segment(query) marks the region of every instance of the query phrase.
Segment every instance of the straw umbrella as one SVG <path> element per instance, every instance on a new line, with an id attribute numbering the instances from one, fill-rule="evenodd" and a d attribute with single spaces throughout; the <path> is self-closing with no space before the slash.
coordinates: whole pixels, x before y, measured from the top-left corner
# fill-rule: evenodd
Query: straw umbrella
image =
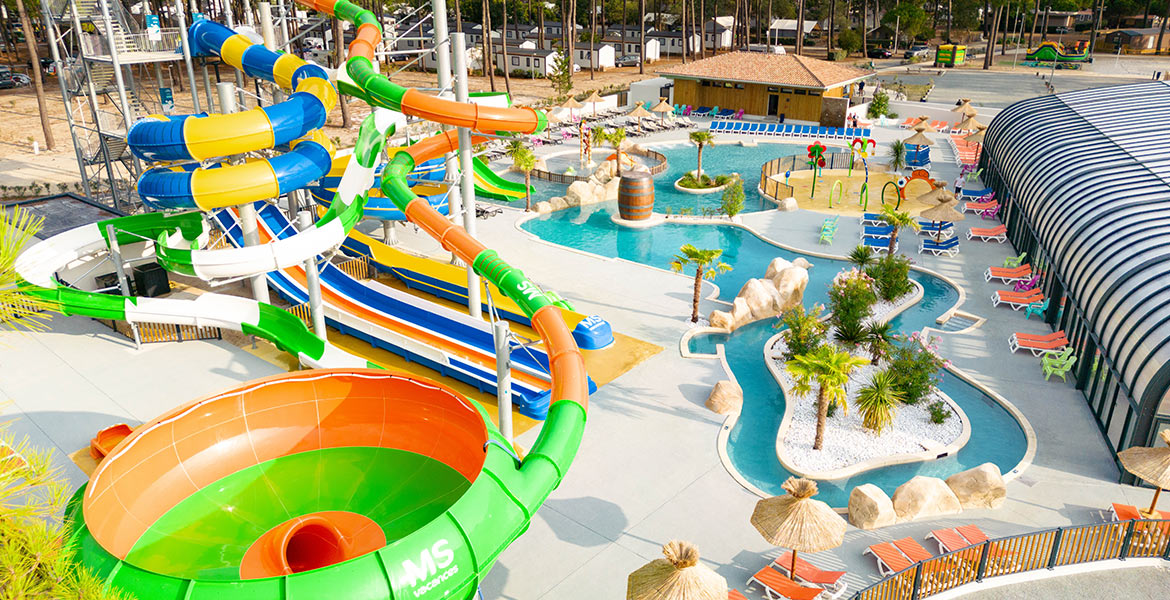
<path id="1" fill-rule="evenodd" d="M 589 104 L 593 104 L 595 118 L 597 112 L 596 105 L 599 103 L 604 102 L 604 99 L 600 96 L 596 90 L 593 90 L 589 96 L 583 100 L 584 103 Z"/>
<path id="2" fill-rule="evenodd" d="M 842 545 L 847 523 L 830 507 L 824 502 L 812 499 L 817 493 L 817 485 L 813 480 L 791 477 L 781 486 L 788 494 L 761 500 L 757 503 L 750 522 L 770 544 L 792 549 L 793 553 L 790 573 L 795 573 L 797 551 L 818 552 Z"/>
<path id="3" fill-rule="evenodd" d="M 651 113 L 652 112 L 660 113 L 663 120 L 665 120 L 665 115 L 674 111 L 674 107 L 670 104 L 663 98 L 661 98 L 659 103 L 650 109 Z"/>
<path id="4" fill-rule="evenodd" d="M 930 124 L 929 117 L 925 115 L 920 115 L 919 118 L 920 119 L 919 123 L 915 124 L 912 129 L 918 132 L 932 133 L 939 131 Z"/>
<path id="5" fill-rule="evenodd" d="M 967 142 L 976 144 L 976 155 L 979 154 L 984 137 L 984 133 L 987 127 L 986 125 L 978 124 L 977 131 L 963 138 Z"/>
<path id="6" fill-rule="evenodd" d="M 938 188 L 931 193 L 941 190 L 944 193 L 939 196 L 945 198 L 949 195 L 949 199 L 944 200 L 938 205 L 924 211 L 920 213 L 919 218 L 929 220 L 935 224 L 946 221 L 953 222 L 964 220 L 965 218 L 964 214 L 955 210 L 957 202 L 953 193 L 943 188 Z M 940 227 L 936 234 L 936 242 L 941 240 L 941 234 L 942 230 Z"/>
<path id="7" fill-rule="evenodd" d="M 962 131 L 976 131 L 986 127 L 987 126 L 976 120 L 975 116 L 972 115 L 967 117 L 956 126 L 956 129 Z"/>
<path id="8" fill-rule="evenodd" d="M 570 118 L 576 118 L 573 112 L 573 109 L 583 108 L 583 105 L 570 96 L 567 100 L 559 105 L 559 107 L 564 108 L 570 109 Z"/>
<path id="9" fill-rule="evenodd" d="M 1158 515 L 1156 508 L 1160 493 L 1163 488 L 1170 488 L 1170 447 L 1134 447 L 1118 453 L 1118 457 L 1124 468 L 1137 477 L 1155 486 L 1156 490 L 1149 509 L 1139 512 L 1147 518 L 1154 518 Z M 1170 446 L 1170 430 L 1163 430 L 1160 434 L 1161 440 Z"/>
<path id="10" fill-rule="evenodd" d="M 546 112 L 546 117 L 547 125 L 550 126 L 562 122 L 562 119 L 558 117 L 554 114 L 550 112 Z M 552 141 L 552 132 L 551 127 L 546 127 L 546 136 L 549 141 Z"/>
<path id="11" fill-rule="evenodd" d="M 912 136 L 903 141 L 906 145 L 922 146 L 929 146 L 935 143 L 922 132 L 917 132 Z"/>
<path id="12" fill-rule="evenodd" d="M 915 199 L 925 202 L 932 202 L 943 203 L 955 199 L 954 193 L 947 189 L 944 184 L 934 188 L 930 191 L 920 195 Z"/>
<path id="13" fill-rule="evenodd" d="M 641 125 L 642 119 L 646 117 L 651 117 L 654 115 L 649 111 L 647 111 L 641 103 L 638 103 L 633 110 L 626 114 L 627 117 L 635 118 L 639 118 L 639 125 Z"/>
<path id="14" fill-rule="evenodd" d="M 961 114 L 965 117 L 974 117 L 977 113 L 976 109 L 971 105 L 969 99 L 960 98 L 961 103 L 956 107 L 951 109 L 951 112 L 956 112 Z"/>
<path id="15" fill-rule="evenodd" d="M 627 600 L 726 600 L 728 596 L 728 585 L 724 578 L 699 562 L 699 553 L 696 547 L 688 542 L 674 540 L 662 547 L 664 558 L 654 560 L 628 575 Z"/>

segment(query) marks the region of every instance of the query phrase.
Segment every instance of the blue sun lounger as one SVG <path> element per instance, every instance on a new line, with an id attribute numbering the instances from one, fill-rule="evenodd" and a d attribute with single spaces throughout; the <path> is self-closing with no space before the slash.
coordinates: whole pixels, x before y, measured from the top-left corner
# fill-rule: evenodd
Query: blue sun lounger
<path id="1" fill-rule="evenodd" d="M 887 239 L 893 235 L 894 227 L 886 225 L 888 226 L 867 226 L 862 229 L 862 238 L 870 238 Z"/>
<path id="2" fill-rule="evenodd" d="M 928 251 L 936 255 L 945 254 L 948 256 L 956 256 L 959 252 L 959 238 L 951 238 L 937 243 L 934 239 L 923 239 L 919 251 L 920 254 Z"/>
<path id="3" fill-rule="evenodd" d="M 953 223 L 948 221 L 937 222 L 919 221 L 920 228 L 918 234 L 923 236 L 949 238 L 955 235 Z"/>
<path id="4" fill-rule="evenodd" d="M 861 245 L 871 248 L 873 251 L 881 253 L 888 253 L 889 249 L 888 247 L 889 243 L 889 239 L 869 238 L 862 238 Z M 895 242 L 894 251 L 898 251 L 898 242 Z"/>
<path id="5" fill-rule="evenodd" d="M 870 213 L 863 213 L 861 220 L 861 225 L 886 225 L 880 213 Z"/>

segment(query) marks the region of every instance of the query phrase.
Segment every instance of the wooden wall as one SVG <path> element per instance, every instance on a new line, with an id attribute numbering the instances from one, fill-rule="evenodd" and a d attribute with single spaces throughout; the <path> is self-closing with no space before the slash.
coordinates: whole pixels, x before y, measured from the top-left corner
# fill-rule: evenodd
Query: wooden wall
<path id="1" fill-rule="evenodd" d="M 819 122 L 822 114 L 821 95 L 808 95 L 808 91 L 784 86 L 771 86 L 756 84 L 743 84 L 743 89 L 723 87 L 722 82 L 715 82 L 710 86 L 702 86 L 699 81 L 676 79 L 674 90 L 674 102 L 696 106 L 717 106 L 721 108 L 742 109 L 748 114 L 764 116 L 768 114 L 769 96 L 778 95 L 778 114 L 784 114 L 786 119 Z M 825 96 L 842 97 L 842 88 L 838 87 L 823 91 Z"/>

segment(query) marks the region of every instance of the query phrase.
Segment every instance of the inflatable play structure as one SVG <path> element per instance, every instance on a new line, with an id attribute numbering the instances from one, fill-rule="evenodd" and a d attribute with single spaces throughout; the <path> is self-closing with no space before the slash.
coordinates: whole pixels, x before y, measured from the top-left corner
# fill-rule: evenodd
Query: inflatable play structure
<path id="1" fill-rule="evenodd" d="M 66 231 L 39 242 L 20 255 L 15 266 L 25 292 L 57 303 L 62 313 L 108 319 L 230 328 L 268 339 L 312 369 L 269 377 L 179 407 L 136 429 L 112 449 L 70 503 L 66 513 L 77 558 L 103 580 L 139 598 L 204 600 L 272 598 L 470 599 L 499 554 L 526 529 L 531 518 L 570 467 L 583 434 L 590 382 L 571 327 L 601 335 L 609 331 L 598 318 L 576 319 L 559 300 L 440 214 L 443 202 L 416 194 L 415 168 L 459 147 L 453 130 L 398 150 L 383 168 L 375 163 L 403 114 L 484 132 L 540 132 L 547 122 L 538 110 L 458 104 L 395 85 L 379 73 L 371 59 L 382 33 L 374 14 L 349 2 L 297 2 L 349 23 L 357 29 L 335 89 L 373 105 L 338 181 L 335 193 L 317 223 L 298 232 L 277 208 L 262 202 L 339 172 L 334 150 L 320 129 L 338 97 L 325 71 L 289 54 L 274 53 L 215 23 L 200 20 L 189 29 L 194 52 L 218 55 L 225 63 L 291 92 L 282 103 L 233 114 L 145 119 L 129 130 L 130 147 L 141 159 L 158 164 L 138 181 L 144 203 L 168 211 L 123 217 Z M 423 377 L 383 371 L 316 336 L 292 313 L 251 299 L 205 292 L 194 300 L 130 297 L 85 291 L 59 280 L 57 273 L 73 262 L 128 245 L 148 243 L 166 269 L 209 280 L 265 274 L 278 292 L 296 300 L 303 291 L 305 260 L 319 261 L 326 315 L 336 327 L 431 361 L 446 375 L 472 377 L 494 381 L 478 327 L 416 297 L 376 296 L 375 285 L 344 280 L 317 256 L 350 240 L 368 202 L 389 206 L 475 269 L 514 317 L 530 323 L 544 345 L 539 353 L 513 352 L 516 386 L 542 390 L 546 419 L 533 446 L 521 460 L 478 405 Z M 238 207 L 253 203 L 257 208 L 263 245 L 207 249 L 213 222 L 233 244 L 240 242 Z M 222 158 L 272 148 L 276 156 L 234 162 Z M 417 275 L 431 271 L 414 263 L 406 270 Z M 447 284 L 451 278 L 441 273 L 431 285 Z"/>
<path id="2" fill-rule="evenodd" d="M 1088 54 L 1087 48 L 1075 50 L 1064 46 L 1060 42 L 1044 41 L 1036 48 L 1028 51 L 1025 57 L 1025 61 L 1036 62 L 1046 62 L 1071 63 L 1092 62 L 1092 58 Z"/>

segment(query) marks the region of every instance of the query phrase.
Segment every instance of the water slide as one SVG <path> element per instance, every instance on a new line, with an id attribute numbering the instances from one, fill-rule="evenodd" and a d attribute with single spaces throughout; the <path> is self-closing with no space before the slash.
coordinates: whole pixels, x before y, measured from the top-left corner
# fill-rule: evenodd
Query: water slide
<path id="1" fill-rule="evenodd" d="M 553 300 L 518 271 L 412 193 L 407 177 L 417 164 L 451 151 L 458 145 L 452 132 L 428 139 L 395 156 L 382 174 L 381 190 L 405 215 L 509 297 L 531 322 L 547 349 L 552 401 L 540 435 L 522 461 L 514 455 L 480 409 L 437 384 L 417 378 L 352 367 L 287 374 L 250 383 L 172 411 L 143 426 L 113 449 L 66 510 L 78 558 L 106 582 L 139 597 L 187 599 L 335 597 L 378 600 L 401 598 L 470 600 L 500 553 L 527 528 L 533 514 L 562 479 L 578 449 L 584 429 L 588 391 L 583 359 Z M 544 127 L 543 114 L 529 109 L 491 109 L 449 102 L 397 86 L 378 73 L 371 59 L 382 34 L 374 14 L 347 1 L 299 2 L 358 27 L 338 89 L 373 105 L 479 131 L 537 132 Z M 30 293 L 51 292 L 62 298 L 84 293 L 92 304 L 79 303 L 76 313 L 105 318 L 133 317 L 140 308 L 160 319 L 195 306 L 201 300 L 160 303 L 80 292 L 63 288 L 30 287 Z M 106 243 L 100 223 L 73 234 L 35 254 L 65 256 Z M 156 230 L 134 227 L 145 238 L 200 240 L 203 226 L 162 223 Z M 237 298 L 242 322 L 251 318 L 257 332 L 267 331 L 265 305 Z M 256 177 L 281 184 L 272 159 L 250 168 Z M 31 261 L 41 266 L 39 282 L 52 283 L 52 263 Z M 245 315 L 242 302 L 255 306 L 257 315 Z M 351 187 L 342 190 L 361 196 L 360 180 Z M 374 164 L 358 164 L 358 170 L 374 171 Z M 310 160 L 318 170 L 329 165 Z"/>
<path id="2" fill-rule="evenodd" d="M 497 174 L 477 156 L 473 160 L 474 177 L 476 188 L 476 193 L 481 196 L 503 201 L 522 199 L 526 197 L 526 186 L 522 183 L 510 181 Z"/>
<path id="3" fill-rule="evenodd" d="M 1061 43 L 1053 41 L 1044 41 L 1036 48 L 1027 52 L 1025 59 L 1027 61 L 1044 62 L 1066 62 L 1070 63 L 1081 62 L 1092 62 L 1092 58 L 1088 54 L 1087 50 L 1079 52 L 1069 52 Z"/>

